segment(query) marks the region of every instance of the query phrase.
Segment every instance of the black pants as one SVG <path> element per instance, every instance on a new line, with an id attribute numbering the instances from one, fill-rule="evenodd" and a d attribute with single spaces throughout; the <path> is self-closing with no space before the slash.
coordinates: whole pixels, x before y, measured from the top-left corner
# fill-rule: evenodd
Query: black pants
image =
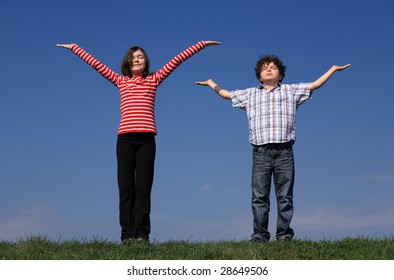
<path id="1" fill-rule="evenodd" d="M 118 177 L 119 194 L 120 198 L 119 202 L 121 233 L 121 239 L 122 241 L 128 238 L 143 238 L 148 239 L 150 232 L 151 191 L 153 182 L 154 172 L 154 164 L 156 151 L 155 136 L 151 133 L 128 133 L 119 135 L 118 134 L 117 147 Z"/>

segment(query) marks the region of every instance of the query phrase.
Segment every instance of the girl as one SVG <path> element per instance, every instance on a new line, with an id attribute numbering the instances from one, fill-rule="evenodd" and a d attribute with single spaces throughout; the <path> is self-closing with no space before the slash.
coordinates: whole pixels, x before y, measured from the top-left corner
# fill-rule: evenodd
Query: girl
<path id="1" fill-rule="evenodd" d="M 120 105 L 121 117 L 118 131 L 117 148 L 117 154 L 120 220 L 122 242 L 126 243 L 135 240 L 149 243 L 151 200 L 151 190 L 153 182 L 156 147 L 155 141 L 156 131 L 154 106 L 157 87 L 183 62 L 207 46 L 221 44 L 215 41 L 201 41 L 181 52 L 158 71 L 150 74 L 148 56 L 142 48 L 137 46 L 130 48 L 123 60 L 121 68 L 122 75 L 116 73 L 96 59 L 76 44 L 57 44 L 58 47 L 69 49 L 91 66 L 104 77 L 118 88 L 120 95 Z"/>

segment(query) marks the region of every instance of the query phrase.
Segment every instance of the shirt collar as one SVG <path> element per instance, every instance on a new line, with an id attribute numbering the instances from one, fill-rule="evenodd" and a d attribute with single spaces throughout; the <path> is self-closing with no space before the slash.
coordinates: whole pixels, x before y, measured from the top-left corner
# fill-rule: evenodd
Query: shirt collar
<path id="1" fill-rule="evenodd" d="M 262 84 L 261 83 L 258 87 L 258 89 L 263 90 L 261 89 L 266 89 L 266 87 Z M 280 87 L 281 87 L 281 83 L 278 82 L 276 85 L 277 86 L 273 89 Z"/>

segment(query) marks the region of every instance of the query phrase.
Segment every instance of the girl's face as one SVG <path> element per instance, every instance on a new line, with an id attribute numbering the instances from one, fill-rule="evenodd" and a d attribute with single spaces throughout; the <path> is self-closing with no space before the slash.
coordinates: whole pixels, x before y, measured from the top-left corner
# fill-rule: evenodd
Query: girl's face
<path id="1" fill-rule="evenodd" d="M 271 82 L 276 83 L 280 80 L 282 79 L 282 75 L 279 72 L 279 70 L 277 66 L 272 62 L 264 64 L 261 70 L 260 79 L 263 83 L 266 82 Z"/>
<path id="2" fill-rule="evenodd" d="M 144 53 L 140 50 L 138 50 L 133 53 L 133 58 L 132 62 L 131 69 L 133 76 L 142 76 L 145 69 L 146 64 L 145 57 Z"/>

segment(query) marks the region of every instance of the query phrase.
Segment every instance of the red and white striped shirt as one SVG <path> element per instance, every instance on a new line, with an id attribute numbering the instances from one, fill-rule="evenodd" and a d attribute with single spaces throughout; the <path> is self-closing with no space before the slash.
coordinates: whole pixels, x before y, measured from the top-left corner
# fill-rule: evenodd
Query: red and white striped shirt
<path id="1" fill-rule="evenodd" d="M 120 96 L 120 107 L 121 117 L 118 134 L 134 132 L 145 132 L 157 134 L 155 119 L 155 97 L 157 88 L 179 65 L 207 46 L 203 40 L 189 47 L 171 60 L 158 71 L 150 75 L 145 78 L 137 76 L 129 77 L 118 74 L 103 64 L 77 45 L 73 45 L 71 50 L 93 68 L 109 81 L 119 88 Z"/>

